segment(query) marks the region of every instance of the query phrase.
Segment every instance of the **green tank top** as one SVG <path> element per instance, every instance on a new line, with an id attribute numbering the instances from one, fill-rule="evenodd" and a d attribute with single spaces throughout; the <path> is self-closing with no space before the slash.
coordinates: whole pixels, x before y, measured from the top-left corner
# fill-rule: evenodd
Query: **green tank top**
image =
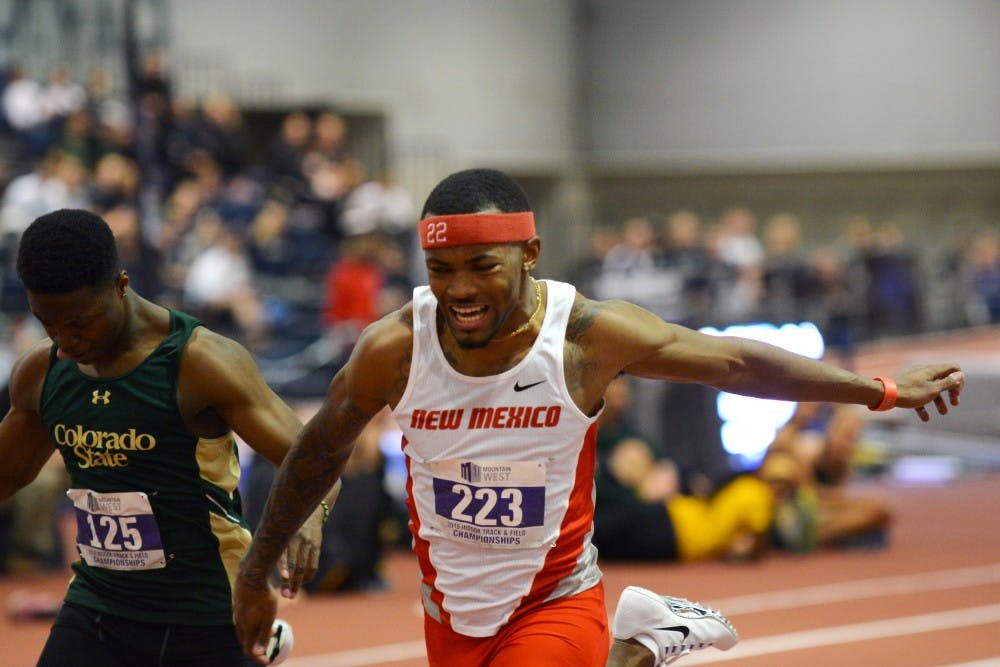
<path id="1" fill-rule="evenodd" d="M 199 438 L 186 427 L 176 402 L 180 356 L 198 322 L 188 315 L 170 310 L 170 333 L 144 361 L 125 375 L 100 379 L 83 374 L 72 360 L 56 358 L 54 345 L 41 399 L 41 416 L 64 460 L 71 481 L 69 493 L 77 519 L 79 561 L 73 565 L 74 574 L 66 597 L 67 601 L 131 619 L 163 623 L 194 624 L 232 624 L 231 590 L 238 563 L 249 543 L 251 535 L 243 518 L 237 486 L 240 470 L 233 434 L 214 439 Z"/>

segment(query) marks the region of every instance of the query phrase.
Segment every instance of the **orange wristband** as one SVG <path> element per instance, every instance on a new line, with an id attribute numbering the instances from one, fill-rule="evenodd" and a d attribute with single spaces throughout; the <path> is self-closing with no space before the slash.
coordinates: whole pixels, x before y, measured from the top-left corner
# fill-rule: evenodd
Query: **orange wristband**
<path id="1" fill-rule="evenodd" d="M 894 407 L 898 396 L 898 392 L 896 384 L 891 378 L 879 377 L 872 378 L 881 382 L 884 388 L 884 393 L 880 402 L 875 407 L 869 406 L 869 409 L 873 411 L 888 411 Z"/>

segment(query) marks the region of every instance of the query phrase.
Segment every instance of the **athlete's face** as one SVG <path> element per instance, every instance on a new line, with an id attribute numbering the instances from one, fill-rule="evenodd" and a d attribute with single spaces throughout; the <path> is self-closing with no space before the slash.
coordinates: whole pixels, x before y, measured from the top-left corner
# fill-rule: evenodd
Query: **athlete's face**
<path id="1" fill-rule="evenodd" d="M 430 287 L 438 301 L 438 309 L 446 326 L 460 347 L 468 349 L 482 348 L 496 335 L 514 329 L 522 322 L 508 323 L 508 318 L 521 304 L 527 280 L 526 272 L 534 267 L 537 256 L 537 242 L 490 244 L 428 249 L 425 254 Z"/>
<path id="2" fill-rule="evenodd" d="M 124 294 L 128 281 L 127 275 L 122 272 L 112 284 L 100 287 L 84 287 L 70 292 L 49 294 L 28 292 L 27 298 L 32 312 L 43 326 L 47 334 L 58 346 L 58 357 L 71 359 L 80 365 L 91 365 L 114 357 L 116 344 L 123 326 L 125 314 L 123 304 Z"/>

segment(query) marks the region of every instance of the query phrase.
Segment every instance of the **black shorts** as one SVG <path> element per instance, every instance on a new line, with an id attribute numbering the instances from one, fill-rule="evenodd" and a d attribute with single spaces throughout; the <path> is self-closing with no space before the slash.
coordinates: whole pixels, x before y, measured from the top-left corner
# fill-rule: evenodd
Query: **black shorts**
<path id="1" fill-rule="evenodd" d="M 141 622 L 123 618 L 71 603 L 65 603 L 58 613 L 38 662 L 38 667 L 251 667 L 259 664 L 244 655 L 232 625 L 183 625 Z"/>

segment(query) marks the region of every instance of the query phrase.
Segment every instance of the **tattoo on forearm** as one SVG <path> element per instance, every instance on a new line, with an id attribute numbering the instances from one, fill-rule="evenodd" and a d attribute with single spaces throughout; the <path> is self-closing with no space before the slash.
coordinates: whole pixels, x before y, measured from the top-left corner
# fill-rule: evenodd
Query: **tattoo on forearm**
<path id="1" fill-rule="evenodd" d="M 348 399 L 341 404 L 333 409 L 333 414 L 319 414 L 305 427 L 300 442 L 289 451 L 277 474 L 264 510 L 264 516 L 242 567 L 243 573 L 263 580 L 279 556 L 286 543 L 339 477 L 351 450 L 351 444 L 371 417 Z"/>

